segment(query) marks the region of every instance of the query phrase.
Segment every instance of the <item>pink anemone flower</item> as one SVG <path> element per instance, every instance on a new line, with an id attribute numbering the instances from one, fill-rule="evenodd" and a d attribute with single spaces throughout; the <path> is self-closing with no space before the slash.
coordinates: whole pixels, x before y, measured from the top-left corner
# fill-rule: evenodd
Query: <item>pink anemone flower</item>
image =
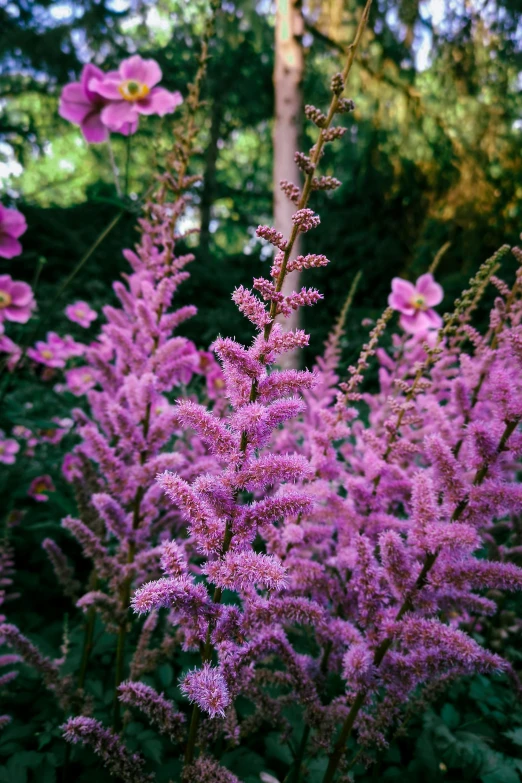
<path id="1" fill-rule="evenodd" d="M 0 322 L 6 320 L 19 323 L 27 323 L 35 306 L 35 303 L 31 286 L 24 282 L 20 281 L 13 281 L 10 275 L 0 275 Z"/>
<path id="2" fill-rule="evenodd" d="M 42 475 L 35 478 L 31 483 L 28 492 L 28 496 L 39 502 L 47 502 L 49 498 L 49 493 L 55 491 L 55 487 L 51 478 L 49 475 Z"/>
<path id="3" fill-rule="evenodd" d="M 91 389 L 96 385 L 96 380 L 88 366 L 80 366 L 67 371 L 65 374 L 67 387 L 70 392 L 76 396 L 81 396 Z"/>
<path id="4" fill-rule="evenodd" d="M 97 318 L 97 314 L 85 301 L 79 301 L 67 306 L 65 310 L 65 314 L 69 320 L 78 324 L 84 328 L 89 328 L 90 324 Z"/>
<path id="5" fill-rule="evenodd" d="M 392 292 L 389 296 L 388 303 L 393 309 L 401 313 L 399 324 L 405 331 L 411 334 L 416 334 L 420 332 L 426 332 L 431 329 L 439 329 L 442 325 L 442 318 L 431 308 L 441 302 L 443 298 L 443 288 L 435 282 L 432 275 L 428 273 L 419 277 L 415 284 L 400 278 L 393 278 L 392 283 Z"/>
<path id="6" fill-rule="evenodd" d="M 146 60 L 136 55 L 121 62 L 117 72 L 111 72 L 105 76 L 90 78 L 89 89 L 109 102 L 101 111 L 101 121 L 111 130 L 119 131 L 128 123 L 137 125 L 140 114 L 162 116 L 172 112 L 183 101 L 180 92 L 172 93 L 163 88 L 157 87 L 162 77 L 162 72 L 157 62 L 151 59 Z"/>
<path id="7" fill-rule="evenodd" d="M 82 70 L 80 81 L 67 84 L 63 89 L 60 98 L 59 113 L 61 117 L 80 127 L 82 133 L 87 143 L 101 143 L 109 139 L 109 130 L 102 120 L 102 112 L 109 102 L 89 87 L 89 81 L 104 80 L 105 76 L 102 71 L 92 64 L 86 64 Z M 137 121 L 124 124 L 117 130 L 124 135 L 131 135 L 137 130 Z"/>
<path id="8" fill-rule="evenodd" d="M 18 239 L 27 229 L 27 224 L 25 218 L 17 209 L 7 208 L 0 204 L 0 257 L 10 259 L 22 253 L 22 246 Z"/>
<path id="9" fill-rule="evenodd" d="M 7 464 L 13 464 L 16 458 L 15 456 L 18 452 L 20 448 L 19 442 L 11 438 L 5 438 L 4 432 L 0 430 L 0 463 Z"/>

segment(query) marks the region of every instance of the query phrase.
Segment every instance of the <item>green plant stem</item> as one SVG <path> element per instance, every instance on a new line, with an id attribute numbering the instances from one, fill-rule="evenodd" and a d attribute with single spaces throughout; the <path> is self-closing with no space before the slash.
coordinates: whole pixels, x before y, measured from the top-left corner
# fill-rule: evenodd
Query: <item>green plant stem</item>
<path id="1" fill-rule="evenodd" d="M 132 136 L 128 135 L 126 139 L 126 155 L 125 168 L 124 191 L 124 195 L 126 199 L 128 196 L 130 181 L 130 173 L 131 151 L 131 142 Z"/>
<path id="2" fill-rule="evenodd" d="M 109 159 L 111 168 L 113 174 L 114 182 L 117 194 L 120 199 L 122 199 L 123 195 L 119 178 L 119 174 L 115 159 L 112 145 L 110 135 L 107 141 L 107 146 L 109 155 Z"/>
<path id="3" fill-rule="evenodd" d="M 356 695 L 349 712 L 342 726 L 341 731 L 330 756 L 328 765 L 322 783 L 332 783 L 350 737 L 358 714 L 366 699 L 367 691 L 361 690 Z M 395 622 L 400 621 L 406 613 L 412 611 L 414 607 L 413 601 L 415 596 L 426 584 L 428 575 L 435 564 L 440 553 L 440 549 L 435 552 L 426 554 L 422 569 L 411 591 L 400 608 L 395 618 Z M 507 422 L 496 451 L 497 457 L 505 450 L 509 439 L 519 423 L 519 419 Z M 374 652 L 373 666 L 378 668 L 394 641 L 394 637 L 390 636 L 383 640 Z M 460 518 L 469 504 L 470 498 L 469 492 L 464 499 L 457 505 L 449 521 L 455 522 Z M 489 471 L 490 463 L 486 462 L 477 471 L 474 478 L 473 485 L 478 486 L 483 482 Z"/>
<path id="4" fill-rule="evenodd" d="M 99 246 L 119 222 L 125 212 L 122 210 L 115 216 L 82 257 L 70 274 L 60 286 L 52 301 L 42 322 L 43 323 L 53 313 L 55 306 L 65 291 Z"/>
<path id="5" fill-rule="evenodd" d="M 305 754 L 310 732 L 310 727 L 307 723 L 304 728 L 300 744 L 294 762 L 293 783 L 299 783 L 301 776 L 301 769 Z M 292 778 L 288 779 L 292 781 Z"/>
<path id="6" fill-rule="evenodd" d="M 3 385 L 0 395 L 0 404 L 2 403 L 9 389 L 13 378 L 18 367 L 25 357 L 28 346 L 33 342 L 40 328 L 47 323 L 51 315 L 55 313 L 56 306 L 61 297 L 69 285 L 103 241 L 118 223 L 124 213 L 122 210 L 113 219 L 85 253 L 72 271 L 59 288 L 43 316 L 35 326 L 28 334 L 21 346 L 22 350 L 20 355 L 12 370 Z M 7 368 L 7 362 L 5 362 L 0 370 L 0 378 Z"/>

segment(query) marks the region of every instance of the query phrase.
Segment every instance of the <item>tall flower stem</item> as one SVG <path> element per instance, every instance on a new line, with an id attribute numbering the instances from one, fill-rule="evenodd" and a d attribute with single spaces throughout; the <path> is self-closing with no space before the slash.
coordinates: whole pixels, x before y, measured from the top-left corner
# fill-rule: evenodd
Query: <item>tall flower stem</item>
<path id="1" fill-rule="evenodd" d="M 119 174 L 115 159 L 114 152 L 111 141 L 110 134 L 107 142 L 107 146 L 109 155 L 109 159 L 111 168 L 113 175 L 115 187 L 119 198 L 123 198 L 123 195 L 119 178 Z"/>
<path id="2" fill-rule="evenodd" d="M 130 179 L 131 150 L 132 148 L 132 136 L 128 135 L 126 139 L 126 155 L 125 166 L 124 189 L 124 195 L 126 199 L 129 191 Z"/>
<path id="3" fill-rule="evenodd" d="M 328 765 L 322 783 L 332 783 L 352 732 L 358 714 L 365 702 L 367 694 L 366 690 L 361 690 L 356 695 L 349 712 L 342 726 L 341 731 L 330 756 Z M 404 601 L 396 615 L 395 619 L 396 623 L 403 618 L 405 614 L 413 610 L 415 596 L 426 584 L 428 576 L 438 558 L 440 550 L 426 555 L 422 568 L 411 591 Z M 382 641 L 375 651 L 373 659 L 373 667 L 379 667 L 394 641 L 394 636 L 389 636 Z M 509 439 L 519 423 L 519 419 L 515 419 L 507 423 L 496 450 L 496 456 L 500 455 L 506 448 Z M 455 522 L 460 518 L 468 506 L 470 501 L 469 492 L 455 508 L 451 517 L 450 521 Z M 485 462 L 476 472 L 473 482 L 473 486 L 479 486 L 487 476 L 491 462 Z"/>
<path id="4" fill-rule="evenodd" d="M 297 210 L 303 209 L 307 206 L 312 189 L 314 175 L 321 157 L 325 141 L 324 132 L 330 128 L 338 107 L 341 94 L 334 93 L 318 139 L 311 156 L 311 171 L 307 174 L 303 187 Z M 353 64 L 358 47 L 368 20 L 372 0 L 367 0 L 359 22 L 354 40 L 350 46 L 347 61 L 342 72 L 343 85 L 345 85 Z M 285 248 L 284 255 L 275 286 L 277 293 L 281 291 L 287 272 L 287 266 L 299 232 L 298 226 L 294 225 L 289 239 Z M 194 704 L 192 712 L 189 736 L 185 753 L 185 765 L 190 764 L 193 760 L 195 751 L 200 713 L 199 708 Z M 268 341 L 274 324 L 277 311 L 277 302 L 272 300 L 270 308 L 270 321 L 264 329 L 264 340 Z M 203 655 L 203 660 L 210 660 L 212 621 L 209 621 L 206 642 Z M 228 523 L 221 551 L 223 556 L 229 549 L 233 534 Z M 257 381 L 253 380 L 250 391 L 249 402 L 256 402 L 258 395 Z M 248 443 L 247 433 L 243 432 L 240 443 L 240 453 L 245 454 Z M 217 587 L 214 593 L 214 602 L 218 604 L 221 600 L 221 590 Z"/>

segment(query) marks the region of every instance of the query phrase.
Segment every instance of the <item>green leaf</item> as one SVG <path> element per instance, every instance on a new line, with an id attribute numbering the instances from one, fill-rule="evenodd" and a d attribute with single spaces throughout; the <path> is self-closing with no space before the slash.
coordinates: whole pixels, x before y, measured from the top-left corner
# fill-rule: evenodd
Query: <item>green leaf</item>
<path id="1" fill-rule="evenodd" d="M 508 737 L 511 741 L 517 745 L 522 746 L 522 727 L 517 727 L 516 729 L 505 732 L 503 732 L 504 736 Z"/>
<path id="2" fill-rule="evenodd" d="M 272 732 L 265 737 L 266 758 L 274 758 L 288 765 L 292 763 L 293 757 L 290 749 L 287 744 L 283 744 L 279 735 L 274 732 Z"/>
<path id="3" fill-rule="evenodd" d="M 443 707 L 441 712 L 441 716 L 445 724 L 451 729 L 455 729 L 459 726 L 460 722 L 460 716 L 456 709 L 450 703 L 446 703 Z"/>
<path id="4" fill-rule="evenodd" d="M 520 778 L 514 767 L 509 762 L 509 760 L 504 761 L 500 760 L 498 766 L 492 771 L 480 776 L 482 783 L 520 783 Z"/>
<path id="5" fill-rule="evenodd" d="M 163 688 L 167 688 L 172 684 L 174 676 L 172 668 L 167 662 L 158 667 L 157 671 L 160 682 Z"/>

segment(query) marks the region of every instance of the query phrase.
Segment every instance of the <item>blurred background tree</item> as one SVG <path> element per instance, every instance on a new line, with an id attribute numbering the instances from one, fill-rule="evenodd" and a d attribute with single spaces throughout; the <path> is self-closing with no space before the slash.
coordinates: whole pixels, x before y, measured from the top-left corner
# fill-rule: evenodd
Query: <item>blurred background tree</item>
<path id="1" fill-rule="evenodd" d="M 520 156 L 522 128 L 520 0 L 383 0 L 374 3 L 367 40 L 347 92 L 356 102 L 356 112 L 346 118 L 349 133 L 325 155 L 323 171 L 341 178 L 343 186 L 333 194 L 317 194 L 315 204 L 323 219 L 320 229 L 307 236 L 305 250 L 325 252 L 334 262 L 327 272 L 313 271 L 307 281 L 325 292 L 325 300 L 311 318 L 312 342 L 307 362 L 317 353 L 358 269 L 363 272 L 351 326 L 355 351 L 361 340 L 360 318 L 378 314 L 384 306 L 393 275 L 412 277 L 425 271 L 441 244 L 452 242 L 439 270 L 449 304 L 473 269 L 502 242 L 516 243 L 521 227 L 522 166 Z M 205 3 L 199 0 L 98 0 L 20 0 L 0 3 L 0 62 L 1 66 L 0 171 L 4 185 L 4 203 L 15 197 L 30 224 L 18 268 L 30 279 L 39 257 L 47 258 L 40 284 L 41 307 L 118 209 L 105 146 L 87 147 L 75 128 L 58 117 L 57 102 L 62 85 L 78 75 L 85 61 L 110 69 L 131 52 L 157 58 L 164 72 L 164 86 L 184 92 L 193 73 L 192 49 L 202 27 Z M 220 333 L 248 338 L 229 296 L 235 285 L 248 282 L 269 259 L 268 251 L 254 236 L 255 225 L 272 219 L 272 135 L 274 110 L 275 3 L 226 0 L 212 47 L 205 108 L 201 115 L 201 148 L 196 164 L 204 180 L 195 190 L 190 222 L 202 229 L 192 240 L 197 258 L 181 296 L 199 306 L 199 314 L 186 331 L 202 347 Z M 307 0 L 297 6 L 304 25 L 295 31 L 304 59 L 303 103 L 327 104 L 326 77 L 338 70 L 354 31 L 360 9 L 358 0 Z M 70 298 L 80 294 L 96 306 L 107 300 L 111 283 L 126 267 L 119 250 L 132 241 L 135 216 L 129 212 L 100 247 L 68 293 Z M 154 163 L 171 142 L 172 122 L 168 118 L 146 121 L 131 144 L 130 197 L 135 200 L 146 190 Z M 113 146 L 118 166 L 124 167 L 125 141 L 116 135 Z M 313 143 L 313 127 L 302 128 L 302 149 Z"/>

